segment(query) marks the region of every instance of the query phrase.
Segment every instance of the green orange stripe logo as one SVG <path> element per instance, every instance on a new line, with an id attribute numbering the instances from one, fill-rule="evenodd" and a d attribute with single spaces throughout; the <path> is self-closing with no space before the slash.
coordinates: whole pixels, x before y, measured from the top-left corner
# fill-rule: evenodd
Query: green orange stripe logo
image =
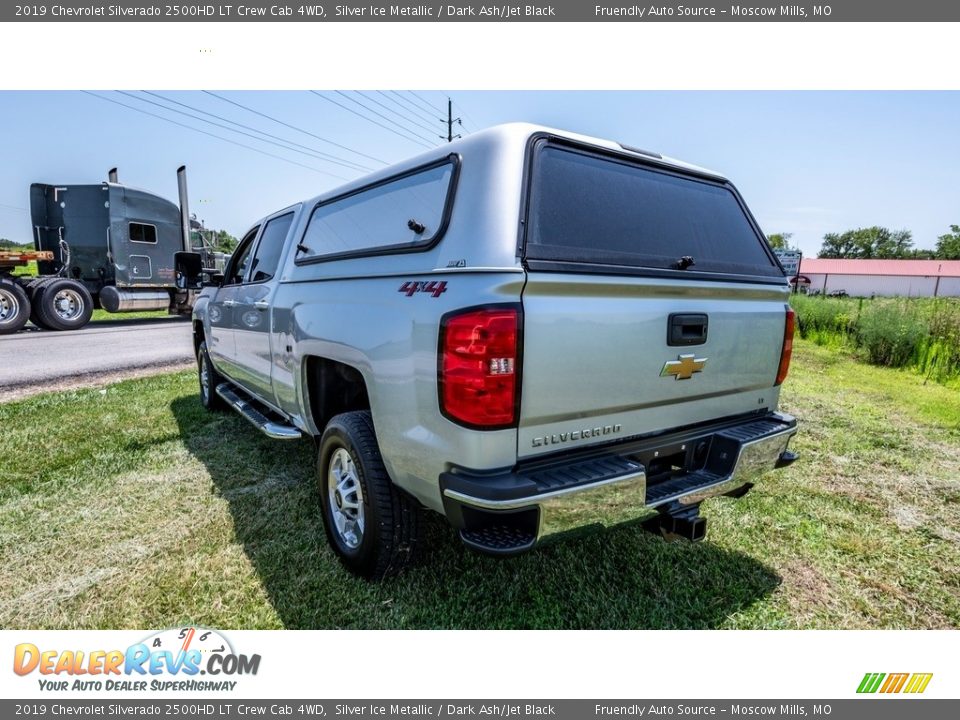
<path id="1" fill-rule="evenodd" d="M 933 673 L 866 673 L 856 691 L 859 694 L 871 694 L 875 693 L 888 694 L 895 694 L 899 693 L 914 694 L 923 693 L 933 677 Z"/>

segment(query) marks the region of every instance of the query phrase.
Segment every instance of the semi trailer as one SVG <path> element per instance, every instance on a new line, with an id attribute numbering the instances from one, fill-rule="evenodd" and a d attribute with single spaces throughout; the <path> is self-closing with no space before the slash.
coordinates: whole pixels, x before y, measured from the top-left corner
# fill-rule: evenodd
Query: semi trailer
<path id="1" fill-rule="evenodd" d="M 153 193 L 120 184 L 116 168 L 110 170 L 106 183 L 64 185 L 33 183 L 30 189 L 30 209 L 34 252 L 6 253 L 0 259 L 0 334 L 17 332 L 30 320 L 40 328 L 59 331 L 79 329 L 88 323 L 95 308 L 115 313 L 166 309 L 171 314 L 190 314 L 196 291 L 177 287 L 173 255 L 181 251 L 199 252 L 206 267 L 222 266 L 225 256 L 215 252 L 204 239 L 202 226 L 189 215 L 185 166 L 177 170 L 179 206 Z M 37 276 L 15 275 L 14 270 L 33 260 L 38 268 Z"/>

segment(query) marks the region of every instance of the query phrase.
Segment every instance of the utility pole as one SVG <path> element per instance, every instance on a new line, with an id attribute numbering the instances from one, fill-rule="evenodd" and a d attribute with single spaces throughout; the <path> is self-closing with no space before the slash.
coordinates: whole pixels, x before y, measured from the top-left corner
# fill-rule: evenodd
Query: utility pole
<path id="1" fill-rule="evenodd" d="M 452 131 L 454 122 L 462 126 L 462 119 L 458 117 L 453 119 L 452 112 L 452 100 L 448 96 L 448 107 L 447 128 L 448 130 L 446 138 L 447 142 L 451 142 L 455 139 L 463 137 L 460 134 L 454 135 Z M 442 135 L 440 139 L 444 139 Z"/>

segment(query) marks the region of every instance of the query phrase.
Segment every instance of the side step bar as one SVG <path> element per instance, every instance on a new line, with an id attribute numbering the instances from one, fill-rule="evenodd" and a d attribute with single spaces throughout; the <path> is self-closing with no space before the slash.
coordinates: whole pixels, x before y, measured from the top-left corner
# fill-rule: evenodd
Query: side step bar
<path id="1" fill-rule="evenodd" d="M 215 389 L 216 393 L 238 413 L 270 438 L 282 440 L 295 440 L 300 439 L 302 435 L 300 430 L 291 425 L 273 420 L 266 416 L 256 405 L 254 400 L 243 397 L 231 386 L 227 383 L 221 383 Z"/>

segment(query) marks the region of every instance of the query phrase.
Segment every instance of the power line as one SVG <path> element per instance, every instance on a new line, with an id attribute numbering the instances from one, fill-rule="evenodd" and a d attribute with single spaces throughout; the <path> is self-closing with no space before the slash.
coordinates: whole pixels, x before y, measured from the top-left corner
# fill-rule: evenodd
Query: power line
<path id="1" fill-rule="evenodd" d="M 350 101 L 397 127 L 403 131 L 413 136 L 429 142 L 432 140 L 431 139 L 423 136 L 416 132 L 407 128 L 398 126 L 395 121 L 372 108 L 369 107 L 355 98 L 348 95 L 344 92 L 338 90 L 333 92 L 335 92 Z"/>
<path id="2" fill-rule="evenodd" d="M 313 154 L 317 157 L 327 159 L 331 162 L 342 165 L 351 169 L 358 169 L 372 172 L 373 168 L 345 159 L 287 139 L 224 117 L 150 91 L 143 90 L 142 92 L 162 100 L 229 123 L 290 145 L 290 149 L 299 148 Z"/>
<path id="3" fill-rule="evenodd" d="M 259 137 L 254 134 L 234 129 L 220 123 L 214 122 L 201 117 L 172 108 L 167 107 L 154 101 L 146 99 L 125 91 L 117 91 L 118 93 L 136 100 L 156 106 L 169 112 L 173 112 L 210 125 L 251 138 L 260 142 L 267 143 L 298 154 L 305 155 L 352 170 L 365 170 L 362 166 L 349 165 L 337 160 L 328 160 L 312 152 L 307 153 L 277 142 Z"/>
<path id="4" fill-rule="evenodd" d="M 396 91 L 391 90 L 389 93 L 405 103 L 407 107 L 412 108 L 413 110 L 420 118 L 425 119 L 430 122 L 443 121 L 438 117 L 439 113 L 428 115 L 416 104 L 412 102 Z M 402 104 L 395 99 L 386 97 L 399 106 L 407 108 L 401 105 Z M 386 95 L 382 91 L 377 91 L 381 94 Z"/>
<path id="5" fill-rule="evenodd" d="M 453 103 L 456 105 L 460 114 L 465 120 L 469 120 L 472 126 L 473 125 L 477 131 L 478 130 L 482 129 L 482 126 L 478 123 L 467 113 L 458 102 Z M 445 95 L 450 96 L 450 93 L 440 90 Z"/>
<path id="6" fill-rule="evenodd" d="M 417 140 L 415 140 L 401 133 L 395 129 L 377 122 L 346 106 L 329 97 L 311 89 L 310 92 L 318 97 L 327 101 L 359 117 L 383 128 L 409 141 L 414 142 L 419 145 L 429 148 L 430 146 Z"/>
<path id="7" fill-rule="evenodd" d="M 478 131 L 483 128 L 463 109 L 464 108 L 458 104 L 460 103 L 454 102 L 455 106 L 457 107 L 460 114 L 464 119 L 469 121 L 472 126 L 474 127 L 474 131 Z"/>
<path id="8" fill-rule="evenodd" d="M 418 120 L 414 119 L 409 119 L 397 111 L 374 98 L 368 95 L 358 91 L 359 94 L 374 103 L 383 108 L 389 112 L 394 114 L 401 118 L 405 122 L 410 123 L 419 128 L 424 129 L 432 133 L 436 131 L 435 127 L 426 126 Z"/>
<path id="9" fill-rule="evenodd" d="M 427 109 L 432 109 L 432 104 L 415 91 L 411 90 L 406 91 L 411 95 L 418 99 Z"/>
<path id="10" fill-rule="evenodd" d="M 161 120 L 178 126 L 258 153 L 273 158 L 322 174 L 346 181 L 349 179 L 278 155 L 253 147 L 244 144 L 174 120 L 121 102 L 110 98 L 99 95 L 93 92 L 84 90 L 83 92 L 91 96 Z"/>
<path id="11" fill-rule="evenodd" d="M 344 150 L 385 165 L 389 164 L 380 158 L 374 157 L 340 144 L 317 135 L 311 132 L 290 124 L 225 97 L 210 91 L 204 91 L 204 93 L 241 108 L 247 111 L 260 116 L 294 130 L 305 134 Z"/>
<path id="12" fill-rule="evenodd" d="M 0 208 L 3 208 L 11 210 L 20 211 L 27 211 L 27 208 L 19 207 L 0 203 Z"/>

